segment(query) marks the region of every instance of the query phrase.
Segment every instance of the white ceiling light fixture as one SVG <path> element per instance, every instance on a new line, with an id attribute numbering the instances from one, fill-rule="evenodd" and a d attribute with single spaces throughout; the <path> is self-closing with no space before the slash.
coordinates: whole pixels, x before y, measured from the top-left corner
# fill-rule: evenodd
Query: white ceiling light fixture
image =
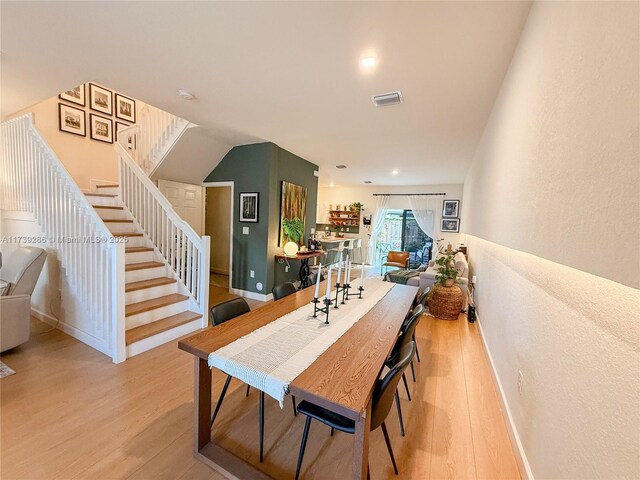
<path id="1" fill-rule="evenodd" d="M 362 69 L 366 71 L 370 71 L 374 69 L 377 65 L 377 61 L 376 57 L 372 56 L 363 56 L 360 60 L 360 65 Z"/>
<path id="2" fill-rule="evenodd" d="M 333 182 L 329 184 L 329 187 L 335 187 L 335 185 Z"/>
<path id="3" fill-rule="evenodd" d="M 396 169 L 394 169 L 391 173 L 394 175 L 398 175 L 399 171 Z"/>
<path id="4" fill-rule="evenodd" d="M 182 89 L 179 89 L 178 91 L 178 95 L 182 98 L 186 100 L 194 100 L 195 98 L 195 96 L 191 93 L 186 90 Z"/>
<path id="5" fill-rule="evenodd" d="M 383 94 L 375 95 L 371 97 L 373 104 L 377 107 L 387 106 L 400 104 L 404 101 L 401 91 L 394 91 L 386 93 Z"/>

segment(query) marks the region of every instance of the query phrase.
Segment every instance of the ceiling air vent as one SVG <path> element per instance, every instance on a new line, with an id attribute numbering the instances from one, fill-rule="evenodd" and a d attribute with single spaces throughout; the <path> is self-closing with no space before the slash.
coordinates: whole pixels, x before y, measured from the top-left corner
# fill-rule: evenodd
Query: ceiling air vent
<path id="1" fill-rule="evenodd" d="M 366 184 L 370 184 L 373 182 L 369 180 L 367 180 L 363 182 Z"/>
<path id="2" fill-rule="evenodd" d="M 395 105 L 403 102 L 403 98 L 400 91 L 395 91 L 388 93 L 377 95 L 372 96 L 372 101 L 376 107 Z"/>
<path id="3" fill-rule="evenodd" d="M 346 169 L 347 167 L 347 166 L 342 164 L 340 165 L 336 165 L 336 168 L 339 169 Z"/>

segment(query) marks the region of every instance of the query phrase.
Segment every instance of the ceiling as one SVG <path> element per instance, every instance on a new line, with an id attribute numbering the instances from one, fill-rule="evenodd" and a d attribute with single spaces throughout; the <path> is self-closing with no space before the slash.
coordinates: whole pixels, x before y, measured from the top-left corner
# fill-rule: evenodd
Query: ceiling
<path id="1" fill-rule="evenodd" d="M 509 64 L 530 7 L 529 2 L 479 2 L 59 2 L 1 2 L 2 117 L 89 80 L 104 84 L 201 125 L 202 133 L 228 145 L 270 141 L 320 166 L 320 184 L 361 184 L 365 179 L 379 185 L 405 185 L 462 183 Z M 371 95 L 401 89 L 405 103 L 380 109 L 372 106 Z M 379 63 L 373 72 L 363 73 L 358 63 L 362 55 L 374 55 Z M 182 87 L 197 96 L 194 101 L 182 100 L 175 92 Z M 335 169 L 336 164 L 348 165 L 346 170 Z"/>

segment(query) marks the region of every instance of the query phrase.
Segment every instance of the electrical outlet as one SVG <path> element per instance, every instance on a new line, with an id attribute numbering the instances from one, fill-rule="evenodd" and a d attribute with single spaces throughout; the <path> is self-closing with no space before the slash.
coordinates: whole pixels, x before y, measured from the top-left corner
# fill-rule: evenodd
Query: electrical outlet
<path id="1" fill-rule="evenodd" d="M 244 235 L 248 235 L 249 233 L 249 227 L 243 227 L 242 232 Z"/>
<path id="2" fill-rule="evenodd" d="M 254 278 L 255 277 L 255 273 L 254 270 L 251 270 L 250 273 L 250 278 Z"/>
<path id="3" fill-rule="evenodd" d="M 289 265 L 285 266 L 285 272 L 288 273 L 289 271 L 289 266 L 287 266 Z"/>
<path id="4" fill-rule="evenodd" d="M 522 392 L 523 384 L 523 373 L 520 371 L 518 371 L 518 376 L 517 383 L 518 391 L 521 395 Z"/>
<path id="5" fill-rule="evenodd" d="M 347 227 L 346 230 L 346 232 L 349 232 L 349 227 Z"/>
<path id="6" fill-rule="evenodd" d="M 62 294 L 61 290 L 58 290 L 57 295 L 58 300 L 60 300 L 60 302 L 62 298 Z"/>

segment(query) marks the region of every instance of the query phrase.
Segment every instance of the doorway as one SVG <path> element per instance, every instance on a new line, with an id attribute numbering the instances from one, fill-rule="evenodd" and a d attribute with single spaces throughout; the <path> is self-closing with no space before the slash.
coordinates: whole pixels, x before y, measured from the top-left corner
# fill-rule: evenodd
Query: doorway
<path id="1" fill-rule="evenodd" d="M 388 210 L 381 230 L 377 237 L 376 248 L 376 266 L 380 266 L 385 260 L 386 256 L 389 251 L 407 251 L 410 255 L 410 268 L 416 268 L 428 263 L 431 255 L 431 251 L 433 243 L 432 239 L 421 230 L 417 223 L 412 210 L 407 209 L 403 210 Z"/>
<path id="2" fill-rule="evenodd" d="M 229 290 L 232 284 L 232 267 L 233 257 L 232 253 L 233 223 L 233 184 L 229 182 L 220 182 L 218 183 L 206 183 L 205 188 L 205 234 L 211 237 L 210 266 L 210 306 L 220 303 L 229 297 Z"/>

